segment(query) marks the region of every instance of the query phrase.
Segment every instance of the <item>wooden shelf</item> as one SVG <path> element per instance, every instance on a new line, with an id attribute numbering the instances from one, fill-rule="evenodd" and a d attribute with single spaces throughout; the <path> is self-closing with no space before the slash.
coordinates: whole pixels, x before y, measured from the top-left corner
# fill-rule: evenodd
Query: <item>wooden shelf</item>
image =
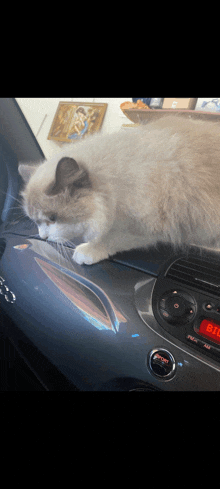
<path id="1" fill-rule="evenodd" d="M 138 124 L 146 124 L 157 119 L 167 115 L 173 114 L 180 115 L 184 117 L 189 118 L 204 120 L 220 121 L 220 112 L 197 111 L 193 110 L 184 109 L 180 110 L 176 109 L 159 109 L 151 110 L 153 109 L 148 110 L 144 109 L 126 109 L 123 111 L 127 118 L 137 125 Z"/>

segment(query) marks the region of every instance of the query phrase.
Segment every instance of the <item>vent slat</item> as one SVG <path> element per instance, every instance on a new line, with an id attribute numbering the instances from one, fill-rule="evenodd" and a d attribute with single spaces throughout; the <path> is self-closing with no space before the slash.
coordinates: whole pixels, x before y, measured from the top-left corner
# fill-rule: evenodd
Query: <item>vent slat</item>
<path id="1" fill-rule="evenodd" d="M 216 295 L 220 296 L 220 267 L 219 262 L 209 261 L 196 258 L 190 258 L 188 259 L 179 259 L 172 264 L 166 273 L 166 277 L 190 286 L 203 291 Z"/>
<path id="2" fill-rule="evenodd" d="M 182 263 L 180 262 L 173 265 L 184 270 L 184 268 L 188 270 L 190 266 L 190 270 L 192 270 L 210 274 L 219 275 L 220 277 L 220 267 L 218 270 L 218 267 L 213 264 L 214 268 L 213 269 L 209 267 L 202 264 L 195 264 L 190 262 L 188 263 Z"/>
<path id="3" fill-rule="evenodd" d="M 172 268 L 172 272 L 178 273 L 184 276 L 185 275 L 190 275 L 191 277 L 195 277 L 203 279 L 204 275 L 208 281 L 213 282 L 218 284 L 219 283 L 220 285 L 220 274 L 214 272 L 207 273 L 207 271 L 198 270 L 185 267 L 184 268 L 175 266 Z"/>

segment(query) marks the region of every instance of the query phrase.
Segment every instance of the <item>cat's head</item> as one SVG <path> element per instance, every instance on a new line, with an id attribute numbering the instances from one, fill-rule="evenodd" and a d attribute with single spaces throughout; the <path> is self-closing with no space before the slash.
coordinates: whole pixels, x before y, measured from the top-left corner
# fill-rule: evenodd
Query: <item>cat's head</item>
<path id="1" fill-rule="evenodd" d="M 97 200 L 88 171 L 82 165 L 78 165 L 74 159 L 64 155 L 56 164 L 54 161 L 41 164 L 36 166 L 24 164 L 19 164 L 19 172 L 25 183 L 25 187 L 21 194 L 23 198 L 23 207 L 25 212 L 38 226 L 39 234 L 41 238 L 62 243 L 67 240 L 71 240 L 75 236 L 79 236 L 87 232 L 96 233 L 96 221 L 95 216 L 97 212 Z"/>

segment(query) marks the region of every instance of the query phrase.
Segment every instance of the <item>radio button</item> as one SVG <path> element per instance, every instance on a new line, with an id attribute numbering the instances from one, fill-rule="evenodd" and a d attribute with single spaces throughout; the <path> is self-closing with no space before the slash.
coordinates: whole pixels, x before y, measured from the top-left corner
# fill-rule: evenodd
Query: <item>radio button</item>
<path id="1" fill-rule="evenodd" d="M 166 309 L 160 307 L 160 313 L 163 318 L 167 321 L 171 321 L 172 320 L 172 316 L 170 315 Z"/>
<path id="2" fill-rule="evenodd" d="M 187 336 L 186 334 L 186 339 L 192 343 L 193 343 L 199 346 L 203 346 L 202 345 L 203 342 L 197 338 L 192 335 L 188 334 Z"/>
<path id="3" fill-rule="evenodd" d="M 165 294 L 159 299 L 158 306 L 159 312 L 161 316 L 166 322 L 174 324 L 178 326 L 185 323 L 191 321 L 195 317 L 196 311 L 196 303 L 194 299 L 189 295 L 184 292 L 175 290 Z"/>
<path id="4" fill-rule="evenodd" d="M 192 334 L 187 334 L 186 337 L 186 339 L 192 343 L 194 343 L 194 345 L 199 345 L 199 343 L 203 343 L 199 340 L 197 339 L 199 338 L 195 338 L 195 336 L 190 335 Z"/>
<path id="5" fill-rule="evenodd" d="M 220 357 L 220 349 L 217 348 L 205 342 L 201 342 L 202 344 L 202 349 L 215 355 L 216 356 Z"/>
<path id="6" fill-rule="evenodd" d="M 159 350 L 154 350 L 150 352 L 149 359 L 149 366 L 151 370 L 151 371 L 155 376 L 163 378 L 169 378 L 173 376 L 175 372 L 176 366 L 175 360 L 172 354 L 166 350 L 162 349 L 157 349 Z"/>
<path id="7" fill-rule="evenodd" d="M 176 317 L 182 316 L 186 314 L 186 302 L 184 298 L 179 296 L 169 297 L 168 298 L 166 302 L 166 308 L 171 315 L 175 318 Z"/>
<path id="8" fill-rule="evenodd" d="M 219 357 L 220 359 L 220 347 L 219 349 L 213 346 L 206 342 L 202 341 L 194 336 L 187 333 L 186 338 L 190 343 L 198 346 L 204 351 L 209 352 L 214 355 Z"/>
<path id="9" fill-rule="evenodd" d="M 212 310 L 215 306 L 213 303 L 209 302 L 210 303 L 205 303 L 204 306 L 204 308 L 208 311 Z"/>
<path id="10" fill-rule="evenodd" d="M 166 299 L 164 298 L 163 297 L 160 301 L 159 305 L 160 309 L 165 309 L 165 305 Z"/>

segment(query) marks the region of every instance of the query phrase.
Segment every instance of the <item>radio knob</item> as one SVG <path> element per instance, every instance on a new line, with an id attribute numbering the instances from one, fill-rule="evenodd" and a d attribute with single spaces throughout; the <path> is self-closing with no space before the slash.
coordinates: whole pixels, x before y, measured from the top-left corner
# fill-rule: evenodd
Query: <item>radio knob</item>
<path id="1" fill-rule="evenodd" d="M 183 297 L 179 296 L 173 296 L 175 297 L 170 296 L 172 297 L 168 297 L 166 301 L 166 309 L 173 317 L 177 317 L 185 315 L 186 309 L 188 304 L 187 304 L 185 299 Z"/>
<path id="2" fill-rule="evenodd" d="M 175 291 L 166 294 L 160 299 L 159 304 L 159 308 L 160 314 L 167 322 L 174 323 L 181 323 L 190 321 L 195 315 L 196 309 L 196 303 L 194 299 L 188 294 L 184 292 L 179 292 L 175 290 Z"/>

